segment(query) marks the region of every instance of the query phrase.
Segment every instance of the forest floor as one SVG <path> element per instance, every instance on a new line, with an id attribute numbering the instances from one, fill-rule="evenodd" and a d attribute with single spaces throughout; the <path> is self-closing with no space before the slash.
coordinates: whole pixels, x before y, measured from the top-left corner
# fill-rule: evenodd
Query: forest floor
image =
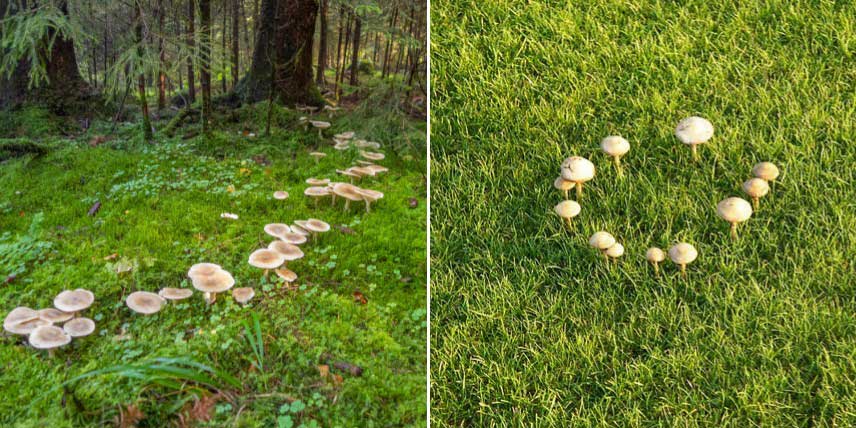
<path id="1" fill-rule="evenodd" d="M 109 133 L 110 121 L 94 121 L 87 132 L 63 138 L 68 129 L 36 109 L 26 109 L 0 123 L 9 132 L 49 147 L 46 155 L 17 157 L 0 163 L 0 256 L 5 282 L 0 288 L 4 314 L 17 306 L 49 308 L 61 289 L 87 288 L 96 294 L 96 303 L 82 314 L 97 321 L 96 333 L 59 350 L 54 357 L 23 345 L 19 336 L 0 340 L 0 426 L 64 427 L 139 422 L 139 426 L 158 427 L 195 421 L 204 426 L 310 427 L 315 426 L 425 426 L 426 383 L 426 210 L 425 123 L 398 113 L 362 105 L 328 119 L 333 124 L 322 141 L 314 129 L 306 131 L 297 122 L 300 112 L 275 108 L 273 135 L 262 136 L 268 111 L 264 102 L 218 117 L 213 135 L 187 138 L 199 129 L 183 129 L 172 139 L 157 134 L 155 144 L 141 142 L 138 122 L 120 124 L 114 139 L 96 142 L 95 137 Z M 317 208 L 302 194 L 309 176 L 344 181 L 334 170 L 349 167 L 359 156 L 358 149 L 333 150 L 330 136 L 353 129 L 359 138 L 382 142 L 387 172 L 362 184 L 386 194 L 367 214 L 360 202 L 347 211 L 327 199 Z M 238 287 L 255 287 L 257 295 L 248 307 L 237 306 L 226 293 L 208 308 L 198 292 L 188 300 L 172 303 L 153 316 L 133 314 L 123 302 L 135 290 L 157 291 L 163 287 L 191 287 L 185 275 L 192 264 L 205 261 L 219 264 L 235 276 Z M 304 258 L 288 264 L 298 275 L 296 290 L 263 278 L 263 271 L 247 264 L 248 254 L 273 240 L 263 232 L 264 224 L 318 217 L 334 226 L 331 231 L 303 245 Z M 111 374 L 94 375 L 60 386 L 74 377 L 124 364 Z M 307 154 L 315 149 L 328 153 L 318 164 Z M 290 192 L 284 202 L 271 197 L 276 189 Z M 183 359 L 178 362 L 151 362 L 157 357 Z M 239 215 L 238 221 L 220 217 L 226 212 Z M 97 201 L 101 209 L 87 215 Z M 154 122 L 161 129 L 169 118 Z"/>
<path id="2" fill-rule="evenodd" d="M 854 107 L 856 6 L 852 2 L 730 1 L 641 2 L 438 1 L 432 3 L 432 37 L 431 236 L 432 425 L 438 427 L 483 426 L 779 426 L 856 426 L 856 111 Z M 730 240 L 728 224 L 716 216 L 716 203 L 729 196 L 745 197 L 740 187 L 757 161 L 777 163 L 782 173 L 736 241 Z M 585 186 L 581 212 L 569 231 L 552 211 L 563 195 L 552 186 L 564 157 L 584 155 L 598 167 L 596 177 Z M 700 254 L 685 280 L 667 260 L 658 279 L 645 259 L 646 247 L 667 247 L 681 240 L 695 244 Z M 709 118 L 717 130 L 696 161 L 673 134 L 678 121 L 693 114 Z M 611 267 L 587 244 L 590 234 L 609 230 L 626 248 L 626 255 Z M 624 177 L 620 177 L 598 144 L 606 135 L 623 135 L 632 147 L 623 159 Z"/>

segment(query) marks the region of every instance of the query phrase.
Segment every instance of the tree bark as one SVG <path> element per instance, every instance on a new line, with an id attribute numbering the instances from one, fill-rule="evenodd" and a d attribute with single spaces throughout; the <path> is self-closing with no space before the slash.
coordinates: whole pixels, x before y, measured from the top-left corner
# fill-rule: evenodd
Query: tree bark
<path id="1" fill-rule="evenodd" d="M 276 99 L 288 105 L 301 104 L 321 105 L 322 101 L 313 80 L 312 71 L 312 46 L 316 16 L 318 9 L 317 0 L 263 0 L 251 68 L 239 85 L 238 92 L 245 101 L 254 102 L 268 98 L 272 84 L 274 86 Z"/>
<path id="2" fill-rule="evenodd" d="M 327 41 L 328 25 L 327 21 L 328 5 L 328 0 L 321 0 L 320 17 L 319 44 L 317 67 L 316 83 L 322 87 L 325 83 L 325 78 L 324 74 L 327 66 Z"/>
<path id="3" fill-rule="evenodd" d="M 200 47 L 201 57 L 200 77 L 203 101 L 202 110 L 203 132 L 208 133 L 211 119 L 211 46 L 211 5 L 210 0 L 199 0 L 200 18 Z"/>
<path id="4" fill-rule="evenodd" d="M 196 0 L 188 0 L 188 38 L 187 42 L 189 49 L 194 50 L 195 48 L 195 39 L 194 35 L 195 31 L 195 20 Z M 194 103 L 196 99 L 196 92 L 193 54 L 188 59 L 187 69 L 188 73 L 187 79 L 188 83 L 188 96 L 190 103 Z"/>
<path id="5" fill-rule="evenodd" d="M 140 73 L 138 76 L 138 93 L 142 115 L 142 128 L 145 142 L 151 141 L 153 138 L 151 125 L 149 115 L 149 110 L 146 97 L 146 82 L 144 73 Z M 143 30 L 142 17 L 142 4 L 138 3 L 136 7 L 136 11 L 135 16 L 136 20 L 135 27 L 138 54 L 142 55 Z"/>
<path id="6" fill-rule="evenodd" d="M 159 28 L 158 42 L 159 58 L 158 83 L 158 109 L 163 109 L 166 104 L 166 75 L 164 71 L 165 67 L 165 62 L 164 39 L 163 35 L 164 29 L 164 17 L 163 0 L 157 0 L 156 8 Z"/>
<path id="7" fill-rule="evenodd" d="M 351 71 L 350 81 L 350 85 L 355 86 L 358 84 L 360 42 L 361 34 L 361 19 L 355 12 L 354 42 L 353 47 Z"/>
<path id="8" fill-rule="evenodd" d="M 232 89 L 234 90 L 238 83 L 239 75 L 239 50 L 240 28 L 239 24 L 240 8 L 239 6 L 240 0 L 232 0 L 232 21 L 231 25 L 232 35 L 232 73 L 231 71 L 233 82 Z"/>
<path id="9" fill-rule="evenodd" d="M 398 14 L 398 6 L 394 7 L 391 19 L 390 31 L 390 35 L 387 41 L 384 55 L 382 73 L 382 77 L 386 77 L 389 72 L 389 64 L 392 47 L 392 42 L 394 38 L 394 32 L 397 20 Z"/>

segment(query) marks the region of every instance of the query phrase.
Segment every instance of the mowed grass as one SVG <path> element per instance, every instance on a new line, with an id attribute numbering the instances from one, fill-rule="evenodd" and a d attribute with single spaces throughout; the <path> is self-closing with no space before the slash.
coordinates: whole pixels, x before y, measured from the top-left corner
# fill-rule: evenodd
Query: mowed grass
<path id="1" fill-rule="evenodd" d="M 4 314 L 20 304 L 36 308 L 51 307 L 54 296 L 63 289 L 86 288 L 96 293 L 96 303 L 83 314 L 97 320 L 96 333 L 60 350 L 53 359 L 9 336 L 0 342 L 0 426 L 104 426 L 128 420 L 127 406 L 137 407 L 145 417 L 138 426 L 160 427 L 211 419 L 201 426 L 285 427 L 290 426 L 424 426 L 426 345 L 425 125 L 394 113 L 373 115 L 359 109 L 333 117 L 331 133 L 355 130 L 359 137 L 382 142 L 389 172 L 363 184 L 386 194 L 367 215 L 361 203 L 344 212 L 341 200 L 333 208 L 328 198 L 316 210 L 303 193 L 308 177 L 340 179 L 334 169 L 350 166 L 359 156 L 358 150 L 336 151 L 328 138 L 319 142 L 316 131 L 296 126 L 297 112 L 277 110 L 276 119 L 284 124 L 269 137 L 250 138 L 239 135 L 239 129 L 263 130 L 266 106 L 239 110 L 239 125 L 222 120 L 211 138 L 199 136 L 189 139 L 159 137 L 156 145 L 142 144 L 137 124 L 121 125 L 118 138 L 94 148 L 85 143 L 110 125 L 97 121 L 90 133 L 75 140 L 46 137 L 55 150 L 39 158 L 26 157 L 0 164 L 0 224 L 5 235 L 0 243 L 3 277 L 23 266 L 23 271 L 0 288 Z M 67 390 L 46 391 L 75 376 L 117 364 L 142 362 L 157 357 L 189 358 L 237 377 L 242 387 L 222 386 L 223 394 L 192 408 L 202 395 L 189 391 L 189 383 L 177 389 L 157 386 L 148 380 L 102 376 L 79 381 Z M 227 293 L 207 308 L 200 293 L 149 317 L 133 314 L 124 304 L 124 297 L 137 290 L 157 292 L 161 287 L 191 287 L 185 273 L 192 264 L 204 261 L 218 263 L 233 274 L 239 286 L 256 288 L 256 296 L 249 307 L 240 308 Z M 301 245 L 306 257 L 288 264 L 298 275 L 297 291 L 262 281 L 263 271 L 247 264 L 249 253 L 273 240 L 262 231 L 265 223 L 290 222 L 311 217 L 323 219 L 335 227 L 316 241 Z M 258 313 L 265 355 L 260 371 L 243 324 Z M 331 361 L 345 362 L 363 367 L 362 377 L 331 366 L 328 377 L 318 367 Z M 317 148 L 329 155 L 318 164 L 307 154 Z M 272 198 L 274 190 L 286 190 L 292 195 L 283 202 Z M 115 274 L 118 263 L 133 265 L 131 273 Z M 86 215 L 95 200 L 103 203 L 95 216 Z M 224 211 L 240 215 L 237 221 L 219 218 Z M 365 295 L 365 305 L 354 299 L 355 291 Z M 415 198 L 419 206 L 411 208 L 409 198 Z"/>
<path id="2" fill-rule="evenodd" d="M 856 177 L 856 57 L 856 3 L 843 1 L 522 2 L 438 0 L 432 3 L 432 244 L 431 315 L 432 420 L 435 426 L 734 426 L 856 426 Z M 716 216 L 716 202 L 730 196 L 743 196 L 740 186 L 757 161 L 774 161 L 783 173 L 735 242 L 729 238 L 728 224 Z M 551 210 L 562 198 L 552 185 L 564 157 L 584 155 L 598 166 L 596 178 L 587 184 L 573 231 L 565 229 Z M 691 242 L 701 253 L 685 281 L 669 261 L 658 279 L 643 257 L 648 246 L 666 248 L 679 241 Z M 678 121 L 693 114 L 711 119 L 717 131 L 697 163 L 672 134 Z M 628 250 L 618 264 L 608 266 L 588 244 L 588 237 L 597 230 L 610 231 Z M 603 136 L 621 134 L 632 144 L 621 178 L 598 146 Z"/>

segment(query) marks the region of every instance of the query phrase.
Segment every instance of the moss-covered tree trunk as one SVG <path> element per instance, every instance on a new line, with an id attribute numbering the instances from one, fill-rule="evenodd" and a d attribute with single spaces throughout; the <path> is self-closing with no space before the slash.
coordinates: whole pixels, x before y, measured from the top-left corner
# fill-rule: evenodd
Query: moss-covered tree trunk
<path id="1" fill-rule="evenodd" d="M 240 83 L 237 92 L 244 101 L 255 102 L 268 98 L 272 84 L 276 98 L 287 105 L 300 104 L 320 105 L 322 101 L 313 80 L 312 71 L 312 47 L 318 4 L 317 0 L 262 0 L 259 26 L 250 70 Z M 276 77 L 271 81 L 271 75 Z"/>
<path id="2" fill-rule="evenodd" d="M 321 0 L 320 16 L 319 23 L 320 27 L 319 32 L 319 45 L 317 66 L 316 81 L 317 84 L 323 86 L 325 83 L 325 73 L 327 65 L 327 47 L 328 43 L 327 39 L 328 29 L 327 17 L 328 11 L 328 0 Z"/>

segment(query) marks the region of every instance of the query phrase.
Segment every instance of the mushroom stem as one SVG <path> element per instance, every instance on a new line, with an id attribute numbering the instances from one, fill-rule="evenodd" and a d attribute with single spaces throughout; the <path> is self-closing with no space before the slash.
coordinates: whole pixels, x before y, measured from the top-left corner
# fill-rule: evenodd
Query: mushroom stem
<path id="1" fill-rule="evenodd" d="M 344 205 L 344 209 L 346 212 L 349 208 L 349 204 L 350 200 L 348 199 L 346 199 L 345 206 Z"/>
<path id="2" fill-rule="evenodd" d="M 314 200 L 314 207 L 317 211 L 318 207 L 318 199 L 320 198 L 313 198 Z"/>
<path id="3" fill-rule="evenodd" d="M 608 266 L 609 264 L 609 256 L 607 255 L 605 250 L 602 250 L 602 254 L 604 258 L 607 263 Z"/>
<path id="4" fill-rule="evenodd" d="M 659 276 L 659 269 L 658 262 L 656 261 L 654 261 L 653 264 L 655 271 L 655 275 L 658 276 Z"/>
<path id="5" fill-rule="evenodd" d="M 317 157 L 315 157 L 315 161 L 316 165 L 318 164 L 320 159 Z"/>
<path id="6" fill-rule="evenodd" d="M 207 304 L 213 304 L 216 300 L 216 293 L 206 292 L 204 294 L 204 298 Z"/>
<path id="7" fill-rule="evenodd" d="M 569 194 L 568 189 L 564 189 L 563 192 L 565 201 L 569 199 Z"/>
<path id="8" fill-rule="evenodd" d="M 269 275 L 269 269 L 265 269 L 264 272 L 264 278 L 267 279 Z"/>
<path id="9" fill-rule="evenodd" d="M 319 139 L 322 139 L 323 137 L 322 133 L 321 128 L 318 128 L 318 133 Z"/>
<path id="10" fill-rule="evenodd" d="M 686 264 L 681 264 L 680 266 L 682 277 L 685 278 L 687 277 L 686 266 Z"/>
<path id="11" fill-rule="evenodd" d="M 370 211 L 370 202 L 367 200 L 365 200 L 366 209 L 366 213 L 369 213 Z"/>
<path id="12" fill-rule="evenodd" d="M 735 222 L 733 223 L 731 223 L 731 235 L 732 239 L 737 239 L 738 236 L 737 231 L 737 223 Z"/>
<path id="13" fill-rule="evenodd" d="M 569 229 L 573 229 L 573 225 L 571 219 L 572 218 L 566 218 L 566 219 L 568 226 Z"/>
<path id="14" fill-rule="evenodd" d="M 623 172 L 620 160 L 620 156 L 614 156 L 614 163 L 617 170 L 619 176 L 623 176 Z"/>
<path id="15" fill-rule="evenodd" d="M 697 144 L 691 144 L 691 148 L 694 162 L 695 161 L 698 161 L 698 157 Z"/>
<path id="16" fill-rule="evenodd" d="M 757 197 L 752 197 L 753 204 L 753 208 L 757 211 L 759 206 L 759 198 Z"/>
<path id="17" fill-rule="evenodd" d="M 334 206 L 336 201 L 336 196 L 334 192 L 332 195 L 331 207 L 332 206 Z"/>
<path id="18" fill-rule="evenodd" d="M 48 350 L 48 354 L 49 358 L 54 358 L 55 352 L 53 348 L 49 349 Z"/>
<path id="19" fill-rule="evenodd" d="M 581 182 L 576 182 L 575 185 L 576 189 L 577 199 L 581 199 L 582 195 L 583 187 L 583 183 Z"/>

